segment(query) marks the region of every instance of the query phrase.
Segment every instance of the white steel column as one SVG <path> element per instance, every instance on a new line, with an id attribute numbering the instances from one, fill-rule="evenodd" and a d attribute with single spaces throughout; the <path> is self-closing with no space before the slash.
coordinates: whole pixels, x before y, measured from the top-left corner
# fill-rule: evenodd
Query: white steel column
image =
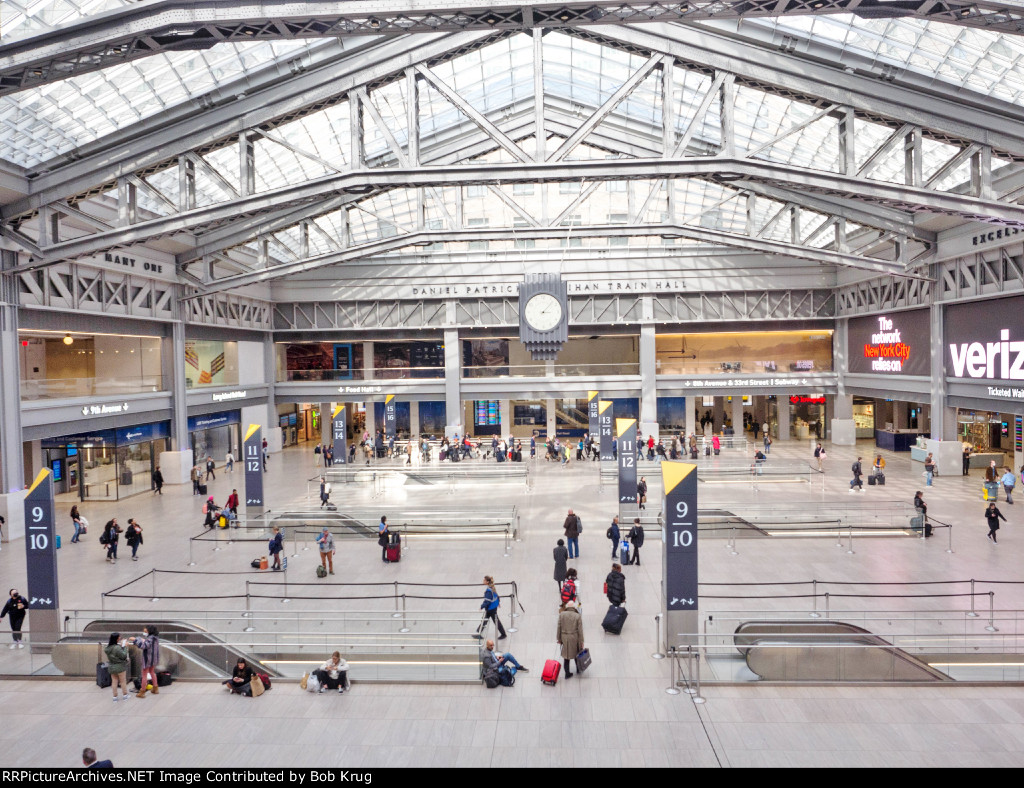
<path id="1" fill-rule="evenodd" d="M 928 450 L 932 452 L 941 474 L 955 476 L 962 466 L 962 445 L 957 434 L 956 409 L 946 406 L 947 386 L 944 368 L 944 346 L 942 340 L 944 333 L 943 306 L 933 303 L 930 307 L 931 352 L 930 359 L 931 394 L 930 421 L 930 437 L 927 441 Z"/>
<path id="2" fill-rule="evenodd" d="M 743 397 L 739 394 L 733 394 L 732 401 L 732 425 L 735 436 L 743 436 L 744 432 L 743 427 Z"/>
<path id="3" fill-rule="evenodd" d="M 847 345 L 848 319 L 837 320 L 833 336 L 833 349 L 834 369 L 837 374 L 837 393 L 834 397 L 834 412 L 829 431 L 833 445 L 853 446 L 856 442 L 856 430 L 852 415 L 852 396 L 845 395 L 845 377 L 848 370 Z"/>
<path id="4" fill-rule="evenodd" d="M 463 413 L 461 395 L 461 364 L 460 341 L 457 329 L 451 328 L 444 331 L 446 426 L 456 428 L 460 435 L 466 434 L 463 428 Z"/>
<path id="5" fill-rule="evenodd" d="M 1 493 L 22 489 L 26 484 L 22 443 L 18 320 L 17 308 L 18 300 L 16 276 L 0 272 L 0 362 L 4 371 L 0 378 L 0 475 Z M 4 250 L 0 252 L 3 272 L 15 266 L 17 259 L 16 252 Z"/>
<path id="6" fill-rule="evenodd" d="M 657 440 L 658 434 L 657 411 L 656 359 L 655 324 L 645 324 L 640 326 L 639 345 L 639 366 L 641 381 L 641 393 L 639 413 L 639 426 L 645 435 L 654 435 Z M 651 298 L 645 297 L 644 302 L 654 302 Z M 649 304 L 644 303 L 645 313 Z M 653 303 L 650 306 L 653 311 Z"/>

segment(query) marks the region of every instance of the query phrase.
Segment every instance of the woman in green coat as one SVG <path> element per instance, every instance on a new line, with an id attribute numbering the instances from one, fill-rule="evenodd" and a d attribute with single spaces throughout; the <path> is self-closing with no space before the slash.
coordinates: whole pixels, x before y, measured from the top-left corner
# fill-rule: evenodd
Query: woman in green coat
<path id="1" fill-rule="evenodd" d="M 118 685 L 120 684 L 123 694 L 123 700 L 129 700 L 127 685 L 127 672 L 129 657 L 125 645 L 119 642 L 120 633 L 115 632 L 110 635 L 108 644 L 104 650 L 110 675 L 114 702 L 118 702 Z"/>

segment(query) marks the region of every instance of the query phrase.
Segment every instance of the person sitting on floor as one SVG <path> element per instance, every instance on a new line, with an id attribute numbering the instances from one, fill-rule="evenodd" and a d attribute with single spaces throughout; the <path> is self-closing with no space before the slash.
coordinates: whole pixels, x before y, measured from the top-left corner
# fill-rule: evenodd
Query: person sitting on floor
<path id="1" fill-rule="evenodd" d="M 341 658 L 339 651 L 335 651 L 331 656 L 315 673 L 320 685 L 319 692 L 323 692 L 327 689 L 337 689 L 339 694 L 343 694 L 346 690 L 350 688 L 347 676 L 347 662 Z"/>
<path id="2" fill-rule="evenodd" d="M 231 692 L 244 695 L 249 694 L 250 688 L 250 683 L 254 675 L 252 668 L 248 665 L 245 659 L 239 658 L 233 672 L 232 677 L 223 683 Z"/>

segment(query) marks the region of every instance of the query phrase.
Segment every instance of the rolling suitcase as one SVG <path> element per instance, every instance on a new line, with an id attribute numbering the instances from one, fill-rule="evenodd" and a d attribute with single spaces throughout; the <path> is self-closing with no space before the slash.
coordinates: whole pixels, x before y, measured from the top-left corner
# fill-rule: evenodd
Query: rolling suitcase
<path id="1" fill-rule="evenodd" d="M 692 448 L 690 453 L 691 457 L 691 459 L 697 459 L 698 457 L 698 452 L 696 448 Z"/>
<path id="2" fill-rule="evenodd" d="M 886 482 L 884 473 L 879 473 L 876 478 L 876 482 L 878 486 L 884 486 Z"/>
<path id="3" fill-rule="evenodd" d="M 386 555 L 389 562 L 399 562 L 401 554 L 401 539 L 399 533 L 391 533 L 390 541 L 386 549 Z"/>
<path id="4" fill-rule="evenodd" d="M 201 495 L 207 495 L 208 490 L 207 485 L 201 483 L 198 487 L 200 496 Z"/>
<path id="5" fill-rule="evenodd" d="M 868 479 L 868 485 L 871 486 L 875 486 L 877 482 L 877 477 L 875 476 L 869 476 Z"/>
<path id="6" fill-rule="evenodd" d="M 557 660 L 546 660 L 542 674 L 542 682 L 547 685 L 554 686 L 557 682 L 560 673 L 561 665 Z"/>
<path id="7" fill-rule="evenodd" d="M 714 449 L 713 452 L 715 456 L 719 456 L 720 454 L 720 449 Z"/>
<path id="8" fill-rule="evenodd" d="M 99 688 L 107 688 L 111 686 L 112 682 L 107 663 L 101 662 L 96 664 L 96 683 Z"/>
<path id="9" fill-rule="evenodd" d="M 630 543 L 624 539 L 620 543 L 620 563 L 623 565 L 629 564 L 630 560 Z"/>
<path id="10" fill-rule="evenodd" d="M 55 537 L 55 543 L 56 549 L 61 549 L 62 542 L 61 540 L 61 536 L 62 535 L 58 534 Z"/>
<path id="11" fill-rule="evenodd" d="M 621 606 L 611 606 L 606 614 L 602 623 L 602 628 L 607 632 L 611 634 L 621 634 L 622 628 L 628 615 L 627 610 Z"/>

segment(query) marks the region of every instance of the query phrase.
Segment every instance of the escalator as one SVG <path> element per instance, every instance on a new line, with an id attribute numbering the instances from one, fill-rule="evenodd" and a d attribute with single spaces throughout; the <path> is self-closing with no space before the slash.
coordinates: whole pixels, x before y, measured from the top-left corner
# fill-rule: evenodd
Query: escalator
<path id="1" fill-rule="evenodd" d="M 746 621 L 735 630 L 734 643 L 751 671 L 765 681 L 918 681 L 922 682 L 953 681 L 951 677 L 863 628 L 843 622 L 827 620 L 809 621 L 783 621 Z"/>
<path id="2" fill-rule="evenodd" d="M 235 647 L 195 625 L 179 621 L 154 621 L 141 619 L 137 620 L 96 620 L 85 626 L 80 636 L 62 638 L 53 648 L 51 656 L 54 666 L 65 676 L 94 676 L 96 663 L 103 660 L 102 651 L 112 633 L 117 632 L 126 637 L 141 633 L 143 626 L 154 625 L 159 631 L 161 653 L 160 667 L 169 671 L 177 678 L 224 678 L 229 677 L 238 659 L 244 659 L 251 664 L 261 664 L 261 670 L 272 676 L 277 675 L 276 671 L 264 665 L 250 654 Z M 133 658 L 132 675 L 137 675 L 136 654 L 130 654 Z"/>

